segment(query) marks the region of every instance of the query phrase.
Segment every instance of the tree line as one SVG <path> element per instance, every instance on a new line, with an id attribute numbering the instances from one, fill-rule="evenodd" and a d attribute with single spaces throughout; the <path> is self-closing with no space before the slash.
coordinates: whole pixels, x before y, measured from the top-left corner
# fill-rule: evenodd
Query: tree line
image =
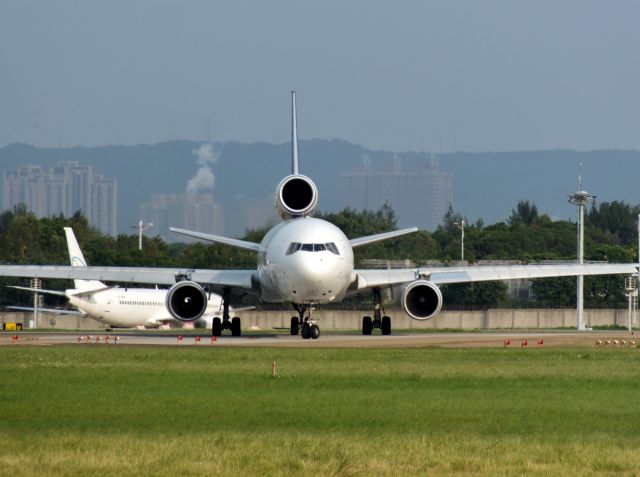
<path id="1" fill-rule="evenodd" d="M 221 269 L 254 269 L 256 262 L 255 253 L 219 244 L 197 243 L 167 243 L 159 237 L 144 237 L 143 250 L 138 250 L 138 238 L 136 234 L 113 237 L 105 235 L 89 225 L 85 217 L 79 212 L 70 217 L 37 218 L 23 207 L 0 213 L 0 262 L 7 264 L 67 264 L 69 260 L 63 227 L 73 227 L 88 264 L 105 266 L 178 267 Z M 535 205 L 527 201 L 520 201 L 505 221 L 486 226 L 481 219 L 471 224 L 451 207 L 435 232 L 421 231 L 394 239 L 375 243 L 355 250 L 356 266 L 366 266 L 366 259 L 410 260 L 418 266 L 438 261 L 449 265 L 460 259 L 461 239 L 460 224 L 464 221 L 465 260 L 471 263 L 488 260 L 509 260 L 524 263 L 535 263 L 549 261 L 575 261 L 577 249 L 577 224 L 571 221 L 553 220 L 546 214 L 540 214 Z M 585 216 L 585 261 L 635 262 L 637 255 L 637 222 L 640 206 L 632 206 L 623 202 L 604 202 L 591 208 Z M 442 286 L 446 308 L 484 309 L 494 307 L 575 307 L 575 277 L 533 280 L 533 300 L 509 299 L 503 282 L 485 282 Z M 347 209 L 334 213 L 320 213 L 315 215 L 335 224 L 350 238 L 385 232 L 396 228 L 395 213 L 387 204 L 376 212 Z M 597 308 L 626 307 L 623 276 L 605 276 L 585 278 L 585 306 Z M 26 279 L 2 278 L 0 282 L 0 306 L 28 304 L 31 297 L 5 285 L 28 284 Z M 259 242 L 269 228 L 248 230 L 243 240 Z M 64 289 L 71 285 L 66 280 L 46 280 L 45 288 Z M 344 306 L 367 306 L 368 296 L 348 300 Z"/>

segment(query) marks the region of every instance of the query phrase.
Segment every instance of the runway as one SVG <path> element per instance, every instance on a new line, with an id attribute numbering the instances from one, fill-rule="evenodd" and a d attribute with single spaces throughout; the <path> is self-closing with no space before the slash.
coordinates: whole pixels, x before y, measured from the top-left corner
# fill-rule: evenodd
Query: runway
<path id="1" fill-rule="evenodd" d="M 96 333 L 29 331 L 16 333 L 4 332 L 0 335 L 0 346 L 38 346 L 61 345 L 100 346 L 168 346 L 227 347 L 298 347 L 321 348 L 373 348 L 432 347 L 462 348 L 483 347 L 538 348 L 549 346 L 636 346 L 636 336 L 626 331 L 592 331 L 584 332 L 558 331 L 515 332 L 499 331 L 444 333 L 430 333 L 400 332 L 387 336 L 376 335 L 366 336 L 350 333 L 326 333 L 316 340 L 304 340 L 299 336 L 282 333 L 254 333 L 239 337 L 224 336 L 215 338 L 206 333 L 179 334 L 179 332 L 161 333 L 154 331 L 101 332 Z"/>

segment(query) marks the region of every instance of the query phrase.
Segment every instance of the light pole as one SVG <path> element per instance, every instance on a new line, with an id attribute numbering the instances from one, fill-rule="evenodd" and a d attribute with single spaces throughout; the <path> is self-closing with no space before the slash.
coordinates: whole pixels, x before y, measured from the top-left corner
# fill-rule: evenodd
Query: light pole
<path id="1" fill-rule="evenodd" d="M 464 224 L 465 224 L 464 220 L 461 220 L 460 223 L 456 222 L 454 222 L 454 226 L 455 225 L 460 229 L 461 233 L 461 261 L 464 262 Z"/>
<path id="2" fill-rule="evenodd" d="M 637 303 L 638 293 L 637 288 L 636 275 L 629 275 L 625 280 L 625 288 L 627 293 L 628 301 L 628 330 L 631 334 L 633 328 L 633 324 L 635 320 L 635 312 L 637 307 Z"/>
<path id="3" fill-rule="evenodd" d="M 153 226 L 155 224 L 151 223 L 144 223 L 141 219 L 138 224 L 130 227 L 138 230 L 139 240 L 139 250 L 142 250 L 142 235 L 143 231 Z"/>
<path id="4" fill-rule="evenodd" d="M 569 195 L 569 202 L 574 205 L 578 206 L 578 249 L 577 253 L 579 266 L 584 263 L 584 208 L 587 203 L 596 199 L 596 196 L 590 194 L 582 189 L 582 163 L 580 163 L 580 171 L 578 181 L 578 191 Z M 584 297 L 583 293 L 584 279 L 583 275 L 579 274 L 577 278 L 577 331 L 585 331 L 584 314 Z"/>
<path id="5" fill-rule="evenodd" d="M 638 215 L 638 273 L 636 278 L 636 282 L 637 288 L 635 292 L 636 296 L 636 305 L 633 311 L 633 322 L 637 325 L 637 301 L 640 294 L 640 215 Z"/>
<path id="6" fill-rule="evenodd" d="M 41 278 L 33 278 L 30 282 L 31 287 L 34 291 L 33 302 L 33 322 L 29 324 L 28 328 L 37 328 L 38 321 L 39 315 L 39 308 L 41 308 L 40 295 L 37 290 L 41 289 Z"/>

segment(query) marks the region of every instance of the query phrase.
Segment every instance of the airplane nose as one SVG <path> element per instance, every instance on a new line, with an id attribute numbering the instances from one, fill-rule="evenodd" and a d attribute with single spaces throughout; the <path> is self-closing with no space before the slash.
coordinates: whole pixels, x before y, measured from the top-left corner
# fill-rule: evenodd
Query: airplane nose
<path id="1" fill-rule="evenodd" d="M 327 277 L 328 273 L 330 272 L 331 266 L 326 259 L 309 254 L 305 257 L 302 253 L 297 259 L 296 274 L 298 279 L 302 282 L 308 282 L 310 283 L 320 281 Z"/>
<path id="2" fill-rule="evenodd" d="M 326 300 L 328 296 L 335 294 L 334 285 L 335 278 L 337 271 L 333 262 L 325 257 L 322 257 L 315 254 L 300 254 L 296 259 L 295 266 L 290 268 L 292 281 L 289 283 L 292 287 L 291 292 L 298 297 L 305 297 L 305 300 Z"/>

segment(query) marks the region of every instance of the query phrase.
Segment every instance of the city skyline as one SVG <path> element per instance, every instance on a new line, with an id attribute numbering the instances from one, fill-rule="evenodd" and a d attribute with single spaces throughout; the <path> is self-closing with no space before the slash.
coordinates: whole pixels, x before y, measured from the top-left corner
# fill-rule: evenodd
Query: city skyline
<path id="1" fill-rule="evenodd" d="M 435 154 L 417 170 L 405 170 L 399 156 L 393 156 L 390 170 L 374 169 L 368 156 L 364 156 L 357 172 L 336 171 L 336 179 L 339 184 L 341 207 L 362 211 L 376 211 L 386 204 L 391 205 L 395 212 L 399 227 L 413 226 L 432 231 L 436 229 L 447 210 L 453 203 L 453 174 L 439 169 Z M 21 165 L 16 170 L 3 172 L 3 210 L 11 210 L 22 203 L 38 217 L 59 215 L 70 216 L 80 210 L 92 225 L 105 233 L 116 236 L 117 226 L 117 181 L 94 173 L 93 166 L 73 161 L 61 161 L 47 168 L 39 165 Z M 184 239 L 169 232 L 169 227 L 186 228 L 212 234 L 242 236 L 249 230 L 262 228 L 279 220 L 273 202 L 272 194 L 257 198 L 238 196 L 224 206 L 217 200 L 211 183 L 210 190 L 188 189 L 183 193 L 157 191 L 137 205 L 139 221 L 155 224 L 153 233 L 170 242 Z M 208 169 L 213 179 L 213 172 Z"/>
<path id="2" fill-rule="evenodd" d="M 635 179 L 640 171 L 640 152 L 626 151 L 598 151 L 586 153 L 556 150 L 519 153 L 462 153 L 437 155 L 441 170 L 454 173 L 454 210 L 473 223 L 480 219 L 487 225 L 506 220 L 519 200 L 527 200 L 537 205 L 539 211 L 553 218 L 575 220 L 576 210 L 567 200 L 567 194 L 576 191 L 579 162 L 583 163 L 583 187 L 598 196 L 598 203 L 617 201 L 638 204 Z M 150 199 L 152 193 L 184 193 L 190 180 L 197 176 L 202 164 L 192 152 L 200 150 L 201 142 L 175 141 L 155 145 L 65 149 L 16 146 L 0 148 L 0 172 L 17 169 L 19 165 L 32 164 L 48 168 L 63 160 L 72 160 L 92 165 L 93 169 L 118 180 L 118 230 L 125 233 L 140 220 L 138 205 Z M 235 236 L 244 235 L 246 223 L 251 228 L 257 228 L 257 218 L 269 215 L 274 218 L 274 189 L 289 167 L 288 144 L 249 144 L 227 142 L 213 144 L 221 157 L 213 164 L 208 164 L 215 177 L 214 197 L 225 209 L 225 231 Z M 301 141 L 302 172 L 313 178 L 319 189 L 319 210 L 323 212 L 338 212 L 344 207 L 339 186 L 338 173 L 360 171 L 363 156 L 370 157 L 374 171 L 383 172 L 393 169 L 393 152 L 370 150 L 345 141 Z M 400 153 L 403 168 L 408 171 L 417 171 L 431 160 L 429 153 Z M 249 205 L 254 207 L 254 212 L 247 214 Z M 242 223 L 238 228 L 233 223 L 236 219 Z M 244 219 L 245 215 L 254 215 L 252 220 Z"/>
<path id="3" fill-rule="evenodd" d="M 408 170 L 397 155 L 394 155 L 389 170 L 374 170 L 368 156 L 364 156 L 359 170 L 352 172 L 339 172 L 339 178 L 342 208 L 349 208 L 359 211 L 378 211 L 387 203 L 393 209 L 399 228 L 415 226 L 423 230 L 434 231 L 440 225 L 448 209 L 453 206 L 453 174 L 440 169 L 435 155 L 414 169 Z"/>
<path id="4" fill-rule="evenodd" d="M 113 236 L 117 236 L 117 209 L 118 199 L 117 180 L 95 173 L 92 166 L 73 161 L 61 161 L 47 168 L 39 165 L 22 165 L 15 170 L 3 171 L 3 210 L 13 210 L 20 205 L 25 205 L 27 209 L 39 218 L 60 215 L 68 217 L 79 211 L 86 217 L 89 223 L 104 233 Z"/>

